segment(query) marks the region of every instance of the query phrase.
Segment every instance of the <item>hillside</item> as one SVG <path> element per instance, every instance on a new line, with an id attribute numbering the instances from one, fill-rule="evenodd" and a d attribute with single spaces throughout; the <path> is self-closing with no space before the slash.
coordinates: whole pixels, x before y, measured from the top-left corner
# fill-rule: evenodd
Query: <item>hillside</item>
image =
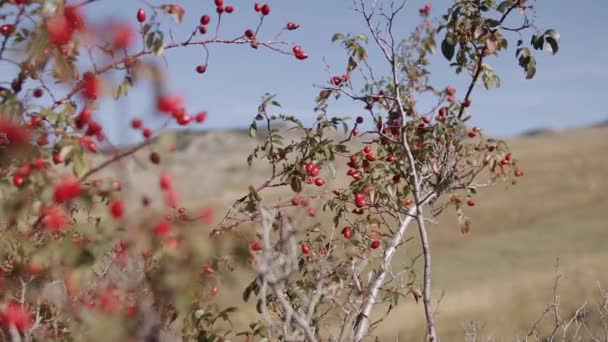
<path id="1" fill-rule="evenodd" d="M 509 339 L 530 325 L 551 299 L 555 264 L 558 257 L 561 271 L 560 297 L 565 315 L 571 314 L 575 307 L 585 302 L 595 306 L 598 279 L 608 288 L 608 152 L 608 127 L 593 127 L 562 132 L 521 137 L 509 141 L 513 152 L 526 173 L 517 186 L 503 183 L 480 192 L 476 206 L 466 213 L 473 218 L 472 231 L 466 235 L 460 234 L 453 212 L 446 212 L 437 225 L 431 226 L 434 275 L 433 289 L 435 300 L 443 295 L 438 311 L 439 330 L 445 341 L 463 340 L 465 327 L 469 321 L 480 321 L 488 335 Z M 239 132 L 211 132 L 200 136 L 192 135 L 178 152 L 163 157 L 176 179 L 177 187 L 186 203 L 211 203 L 222 211 L 250 185 L 264 181 L 265 169 L 255 167 L 249 170 L 244 159 L 257 142 Z M 424 332 L 422 306 L 409 301 L 395 310 L 379 332 L 383 340 L 410 340 Z M 134 181 L 134 189 L 155 189 L 156 173 L 162 168 L 146 162 L 147 154 L 141 153 L 137 158 L 144 169 L 128 161 L 116 168 L 132 171 L 123 173 Z M 418 253 L 416 248 L 410 247 L 401 257 L 404 264 Z M 221 298 L 229 302 L 234 296 L 229 294 Z"/>

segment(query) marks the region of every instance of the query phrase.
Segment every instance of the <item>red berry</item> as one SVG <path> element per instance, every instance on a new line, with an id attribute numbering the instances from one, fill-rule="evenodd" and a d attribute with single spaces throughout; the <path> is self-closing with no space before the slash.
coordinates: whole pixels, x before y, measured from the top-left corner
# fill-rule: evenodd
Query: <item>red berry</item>
<path id="1" fill-rule="evenodd" d="M 342 80 L 341 78 L 337 76 L 333 76 L 331 79 L 332 84 L 336 85 L 334 86 L 339 86 L 341 84 Z"/>
<path id="2" fill-rule="evenodd" d="M 315 184 L 316 185 L 320 187 L 324 185 L 325 183 L 325 181 L 321 178 L 316 178 L 314 182 Z"/>
<path id="3" fill-rule="evenodd" d="M 413 200 L 409 198 L 405 199 L 403 202 L 404 206 L 409 206 L 413 204 Z"/>
<path id="4" fill-rule="evenodd" d="M 223 6 L 223 0 L 216 0 L 214 1 L 216 6 L 220 7 Z"/>
<path id="5" fill-rule="evenodd" d="M 445 90 L 445 91 L 448 96 L 452 96 L 456 94 L 456 89 L 450 86 L 447 86 Z"/>
<path id="6" fill-rule="evenodd" d="M 13 176 L 13 184 L 17 187 L 21 187 L 25 181 L 25 179 L 23 176 L 16 174 L 14 175 Z"/>
<path id="7" fill-rule="evenodd" d="M 356 119 L 356 123 L 358 124 L 362 124 L 364 122 L 364 118 L 360 116 L 359 115 Z"/>
<path id="8" fill-rule="evenodd" d="M 367 159 L 365 160 L 372 162 L 377 160 L 377 158 L 374 154 L 370 153 L 368 154 L 366 154 L 365 158 Z"/>
<path id="9" fill-rule="evenodd" d="M 260 12 L 262 7 L 263 6 L 259 3 L 257 1 L 254 5 L 254 8 L 255 12 Z"/>
<path id="10" fill-rule="evenodd" d="M 356 137 L 358 135 L 359 131 L 357 128 L 353 128 L 352 133 L 352 135 Z"/>
<path id="11" fill-rule="evenodd" d="M 203 273 L 207 275 L 214 274 L 215 272 L 215 271 L 212 267 L 207 265 L 203 267 Z"/>
<path id="12" fill-rule="evenodd" d="M 200 25 L 199 28 L 199 32 L 202 34 L 206 34 L 207 32 L 207 27 L 204 25 Z"/>
<path id="13" fill-rule="evenodd" d="M 197 113 L 195 117 L 195 121 L 198 123 L 202 123 L 206 120 L 207 116 L 207 112 L 203 112 L 205 111 Z"/>
<path id="14" fill-rule="evenodd" d="M 81 185 L 78 179 L 69 176 L 63 178 L 60 183 L 55 186 L 54 191 L 54 198 L 56 202 L 61 203 L 65 202 L 72 199 L 79 197 L 81 193 Z"/>
<path id="15" fill-rule="evenodd" d="M 202 74 L 206 72 L 207 66 L 208 65 L 202 64 L 204 65 L 199 65 L 196 67 L 196 71 L 197 73 Z"/>
<path id="16" fill-rule="evenodd" d="M 470 107 L 471 103 L 471 100 L 470 99 L 466 99 L 463 103 L 462 105 L 466 108 L 466 107 Z"/>
<path id="17" fill-rule="evenodd" d="M 467 202 L 468 207 L 469 206 L 473 206 L 475 205 L 475 201 L 473 199 L 469 199 Z"/>
<path id="18" fill-rule="evenodd" d="M 427 117 L 422 117 L 422 121 L 426 124 L 429 124 L 431 121 L 431 119 Z"/>
<path id="19" fill-rule="evenodd" d="M 234 11 L 234 7 L 232 6 L 226 6 L 225 9 L 226 13 L 230 14 L 231 13 Z"/>
<path id="20" fill-rule="evenodd" d="M 439 109 L 439 115 L 441 116 L 445 116 L 447 113 L 447 109 L 444 107 L 443 107 Z"/>
<path id="21" fill-rule="evenodd" d="M 121 199 L 116 199 L 111 202 L 109 208 L 110 208 L 110 212 L 113 218 L 118 219 L 119 219 L 123 216 L 124 212 L 124 203 Z"/>
<path id="22" fill-rule="evenodd" d="M 343 234 L 344 238 L 349 239 L 352 237 L 352 231 L 351 227 L 344 227 L 342 231 L 342 236 Z"/>
<path id="23" fill-rule="evenodd" d="M 217 13 L 221 15 L 224 11 L 224 8 L 220 6 L 219 5 L 216 9 Z"/>
<path id="24" fill-rule="evenodd" d="M 314 208 L 308 208 L 307 211 L 307 215 L 311 217 L 315 217 L 316 215 L 316 209 Z"/>
<path id="25" fill-rule="evenodd" d="M 456 98 L 453 96 L 448 96 L 447 100 L 449 103 L 453 103 L 456 102 Z"/>
<path id="26" fill-rule="evenodd" d="M 200 24 L 203 25 L 207 25 L 209 24 L 211 19 L 209 15 L 203 15 L 200 19 Z"/>
<path id="27" fill-rule="evenodd" d="M 9 304 L 4 307 L 0 313 L 0 323 L 5 326 L 7 330 L 11 327 L 15 328 L 19 331 L 23 333 L 27 329 L 32 326 L 33 321 L 31 313 L 21 304 L 15 301 L 11 301 Z"/>
<path id="28" fill-rule="evenodd" d="M 14 25 L 10 24 L 2 24 L 4 25 L 0 26 L 0 34 L 7 36 L 13 33 L 14 31 Z"/>
<path id="29" fill-rule="evenodd" d="M 254 251 L 258 251 L 263 249 L 262 243 L 257 241 L 250 243 L 250 249 Z"/>
<path id="30" fill-rule="evenodd" d="M 188 125 L 192 120 L 192 118 L 188 115 L 182 115 L 184 116 L 180 116 L 177 120 L 178 124 L 182 126 Z"/>
<path id="31" fill-rule="evenodd" d="M 386 161 L 390 163 L 394 163 L 396 161 L 396 157 L 393 155 L 389 155 L 388 157 L 387 155 Z"/>
<path id="32" fill-rule="evenodd" d="M 299 28 L 299 25 L 295 23 L 291 22 L 288 22 L 286 28 L 289 30 L 294 30 Z"/>
<path id="33" fill-rule="evenodd" d="M 140 129 L 143 125 L 143 123 L 141 119 L 136 118 L 132 120 L 131 123 L 132 128 L 136 129 Z"/>
<path id="34" fill-rule="evenodd" d="M 58 164 L 61 163 L 62 159 L 61 161 L 61 155 L 58 153 L 55 154 L 54 153 L 52 157 L 54 164 Z"/>
<path id="35" fill-rule="evenodd" d="M 137 12 L 137 18 L 138 22 L 142 23 L 146 20 L 147 16 L 147 15 L 144 9 L 140 8 Z"/>
<path id="36" fill-rule="evenodd" d="M 247 29 L 244 33 L 244 34 L 247 38 L 252 39 L 255 35 L 254 31 L 251 29 Z"/>
<path id="37" fill-rule="evenodd" d="M 469 138 L 473 138 L 476 137 L 477 133 L 473 131 L 469 131 L 467 134 Z"/>
<path id="38" fill-rule="evenodd" d="M 299 51 L 301 52 L 295 54 L 296 58 L 300 60 L 304 60 L 308 58 L 308 54 L 302 51 Z"/>
<path id="39" fill-rule="evenodd" d="M 151 129 L 149 128 L 144 128 L 142 131 L 142 133 L 145 138 L 149 138 L 151 137 L 153 133 Z"/>
<path id="40" fill-rule="evenodd" d="M 309 254 L 310 252 L 310 246 L 308 244 L 304 243 L 301 244 L 301 249 L 303 254 Z"/>
<path id="41" fill-rule="evenodd" d="M 519 170 L 516 170 L 514 174 L 517 177 L 522 177 L 524 175 L 523 171 Z"/>
<path id="42" fill-rule="evenodd" d="M 367 154 L 371 152 L 372 150 L 371 146 L 365 146 L 363 150 L 363 153 Z"/>
<path id="43" fill-rule="evenodd" d="M 269 14 L 271 10 L 270 6 L 268 4 L 264 4 L 261 9 L 261 14 L 265 16 Z"/>
<path id="44" fill-rule="evenodd" d="M 40 88 L 36 88 L 33 93 L 33 96 L 37 98 L 39 98 L 43 96 L 43 94 L 44 94 L 42 89 Z"/>
<path id="45" fill-rule="evenodd" d="M 510 161 L 511 161 L 512 157 L 512 153 L 507 153 L 504 158 L 505 160 Z"/>
<path id="46" fill-rule="evenodd" d="M 381 242 L 377 240 L 375 240 L 371 242 L 370 247 L 373 249 L 377 249 L 379 246 L 380 248 Z"/>
<path id="47" fill-rule="evenodd" d="M 172 187 L 172 179 L 170 174 L 166 173 L 162 173 L 160 177 L 159 183 L 161 189 L 166 191 L 171 189 Z"/>

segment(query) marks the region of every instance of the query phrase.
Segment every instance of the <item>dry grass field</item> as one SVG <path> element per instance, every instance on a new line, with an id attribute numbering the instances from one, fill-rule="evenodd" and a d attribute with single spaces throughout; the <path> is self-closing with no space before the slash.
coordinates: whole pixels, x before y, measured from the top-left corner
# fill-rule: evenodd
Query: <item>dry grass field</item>
<path id="1" fill-rule="evenodd" d="M 478 322 L 485 336 L 509 342 L 530 326 L 552 298 L 556 260 L 559 256 L 561 277 L 559 291 L 564 316 L 586 301 L 591 309 L 596 302 L 598 281 L 608 288 L 608 127 L 593 127 L 512 139 L 508 142 L 526 174 L 516 186 L 505 183 L 480 191 L 476 206 L 466 212 L 473 220 L 471 232 L 465 236 L 461 234 L 452 211 L 447 211 L 431 229 L 433 257 L 433 292 L 435 300 L 442 296 L 437 316 L 440 335 L 444 341 L 463 341 L 465 327 L 471 322 Z M 248 185 L 263 182 L 265 172 L 263 168 L 247 168 L 245 157 L 257 142 L 238 132 L 213 132 L 191 137 L 180 133 L 178 143 L 180 150 L 163 161 L 175 175 L 177 186 L 185 203 L 208 203 L 222 211 L 246 190 Z M 394 311 L 377 332 L 382 341 L 400 341 L 419 340 L 424 331 L 422 305 L 409 300 Z M 146 171 L 130 163 L 116 166 L 134 181 L 134 189 L 155 189 L 155 174 L 161 166 L 148 166 Z M 419 252 L 414 241 L 400 257 L 404 264 Z M 219 299 L 228 302 L 235 297 L 235 293 L 225 293 Z M 138 158 L 145 163 L 147 156 L 143 153 Z M 286 191 L 274 196 L 290 196 Z M 241 290 L 245 285 L 237 285 L 235 291 Z"/>

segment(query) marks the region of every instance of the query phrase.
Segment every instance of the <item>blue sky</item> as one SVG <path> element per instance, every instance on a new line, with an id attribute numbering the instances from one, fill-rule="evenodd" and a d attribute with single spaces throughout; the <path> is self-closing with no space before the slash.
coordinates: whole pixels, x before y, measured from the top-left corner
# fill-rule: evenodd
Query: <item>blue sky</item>
<path id="1" fill-rule="evenodd" d="M 284 35 L 285 39 L 302 45 L 311 58 L 304 61 L 262 49 L 255 50 L 244 46 L 210 46 L 209 66 L 205 74 L 199 75 L 193 69 L 203 61 L 204 52 L 199 46 L 167 51 L 168 88 L 185 95 L 188 111 L 208 110 L 210 117 L 202 127 L 207 129 L 241 127 L 248 125 L 263 94 L 267 92 L 277 94 L 284 111 L 310 122 L 313 118 L 314 98 L 318 92 L 312 85 L 324 82 L 330 77 L 324 62 L 330 66 L 332 73 L 342 74 L 345 64 L 345 53 L 339 45 L 331 43 L 330 39 L 334 32 L 366 33 L 362 17 L 352 11 L 353 3 L 349 0 L 312 0 L 302 1 L 276 0 L 270 2 L 272 9 L 259 35 L 261 39 L 270 38 L 288 21 L 298 22 L 301 27 Z M 502 78 L 501 88 L 488 92 L 481 87 L 477 87 L 472 108 L 473 122 L 493 135 L 508 136 L 533 128 L 548 127 L 559 129 L 587 124 L 608 118 L 608 113 L 603 98 L 608 91 L 608 29 L 604 21 L 608 14 L 608 2 L 604 0 L 538 0 L 536 22 L 539 28 L 556 28 L 561 34 L 560 52 L 554 57 L 542 51 L 537 52 L 537 74 L 533 80 L 526 80 L 515 58 L 513 44 L 501 57 L 488 60 Z M 139 135 L 127 128 L 130 118 L 137 116 L 148 119 L 156 116 L 148 89 L 144 87 L 134 90 L 127 99 L 114 104 L 107 102 L 95 116 L 107 126 L 107 133 L 114 143 L 123 144 L 138 139 Z M 258 19 L 251 0 L 224 0 L 236 8 L 235 13 L 223 17 L 220 35 L 227 38 L 240 35 L 245 29 L 255 27 Z M 126 18 L 134 23 L 137 9 L 146 5 L 139 1 L 101 0 L 88 6 L 85 15 L 91 22 L 107 16 Z M 185 39 L 203 13 L 210 13 L 215 21 L 213 0 L 176 0 L 187 10 L 184 23 L 173 26 L 173 35 L 177 41 Z M 438 86 L 453 84 L 463 94 L 469 78 L 466 74 L 456 76 L 438 55 L 434 60 L 432 83 Z M 426 1 L 410 0 L 400 25 L 404 33 L 409 32 L 418 21 L 417 11 Z M 341 101 L 332 106 L 331 114 L 355 116 L 362 113 L 360 104 Z M 452 1 L 446 0 L 432 0 L 433 9 L 431 17 L 438 18 Z"/>

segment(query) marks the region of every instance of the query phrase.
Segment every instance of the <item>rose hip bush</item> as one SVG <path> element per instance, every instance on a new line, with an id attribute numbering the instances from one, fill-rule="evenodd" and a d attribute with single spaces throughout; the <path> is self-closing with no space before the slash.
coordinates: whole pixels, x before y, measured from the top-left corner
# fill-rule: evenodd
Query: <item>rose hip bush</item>
<path id="1" fill-rule="evenodd" d="M 455 0 L 444 16 L 434 20 L 430 3 L 416 10 L 421 20 L 409 37 L 398 37 L 393 29 L 403 12 L 411 9 L 403 3 L 355 1 L 355 11 L 365 22 L 364 33 L 332 35 L 346 52 L 344 67 L 318 86 L 314 125 L 307 127 L 295 116 L 284 114 L 275 97 L 266 94 L 249 129 L 252 136 L 263 132 L 262 142 L 247 159 L 247 163 L 267 162 L 271 170 L 266 181 L 247 190 L 212 228 L 214 210 L 201 206 L 197 212 L 182 207 L 170 173 L 158 173 L 159 198 L 146 196 L 145 189 L 132 189 L 121 173 L 100 177 L 109 166 L 147 150 L 151 164 L 162 164 L 158 137 L 172 123 L 182 126 L 203 125 L 208 114 L 200 109 L 184 107 L 184 96 L 165 87 L 162 64 L 164 51 L 191 46 L 205 52 L 205 62 L 191 67 L 199 74 L 206 73 L 209 54 L 216 45 L 231 44 L 283 54 L 300 62 L 309 57 L 304 47 L 283 40 L 283 35 L 301 26 L 288 21 L 271 40 L 258 34 L 266 16 L 272 15 L 272 3 L 234 6 L 221 0 L 205 1 L 208 12 L 194 14 L 178 4 L 143 4 L 130 21 L 90 20 L 87 12 L 95 1 L 71 2 L 36 0 L 0 1 L 0 63 L 10 65 L 18 72 L 4 75 L 0 92 L 0 189 L 2 203 L 0 250 L 0 335 L 3 340 L 197 340 L 361 340 L 372 337 L 385 316 L 406 297 L 424 303 L 428 340 L 438 340 L 431 304 L 431 255 L 426 222 L 448 208 L 456 209 L 461 232 L 468 233 L 471 223 L 464 211 L 475 204 L 476 189 L 499 180 L 514 181 L 524 173 L 504 142 L 487 137 L 480 128 L 466 124 L 473 114 L 475 86 L 481 82 L 488 90 L 500 84 L 488 61 L 512 48 L 527 78 L 533 78 L 536 68 L 533 50 L 558 51 L 559 35 L 555 30 L 540 31 L 533 23 L 534 6 L 523 0 Z M 166 121 L 158 128 L 142 117 L 122 124 L 141 133 L 143 142 L 123 150 L 112 146 L 95 115 L 104 110 L 99 100 L 127 96 L 129 88 L 152 82 L 157 115 Z M 392 267 L 396 250 L 406 248 L 405 230 L 415 222 L 422 248 L 423 276 L 417 278 L 413 267 Z M 458 89 L 431 79 L 429 56 L 439 51 L 457 73 L 469 74 L 469 88 Z M 225 280 L 247 268 L 255 277 L 242 287 L 242 301 L 236 306 L 222 307 L 214 301 Z M 222 18 L 238 10 L 260 18 L 257 28 L 245 28 L 239 37 L 223 37 L 218 33 Z M 167 39 L 172 25 L 180 25 L 185 15 L 200 15 L 200 23 L 182 40 Z M 361 112 L 353 118 L 331 115 L 330 104 L 345 100 L 361 103 Z M 232 325 L 231 316 L 251 308 L 257 310 L 249 325 Z M 288 197 L 266 196 L 282 188 L 291 193 Z M 431 105 L 417 102 L 423 96 L 435 98 Z M 287 136 L 277 123 L 292 125 Z M 161 19 L 165 15 L 175 19 L 171 26 Z M 378 66 L 367 54 L 378 54 Z"/>

